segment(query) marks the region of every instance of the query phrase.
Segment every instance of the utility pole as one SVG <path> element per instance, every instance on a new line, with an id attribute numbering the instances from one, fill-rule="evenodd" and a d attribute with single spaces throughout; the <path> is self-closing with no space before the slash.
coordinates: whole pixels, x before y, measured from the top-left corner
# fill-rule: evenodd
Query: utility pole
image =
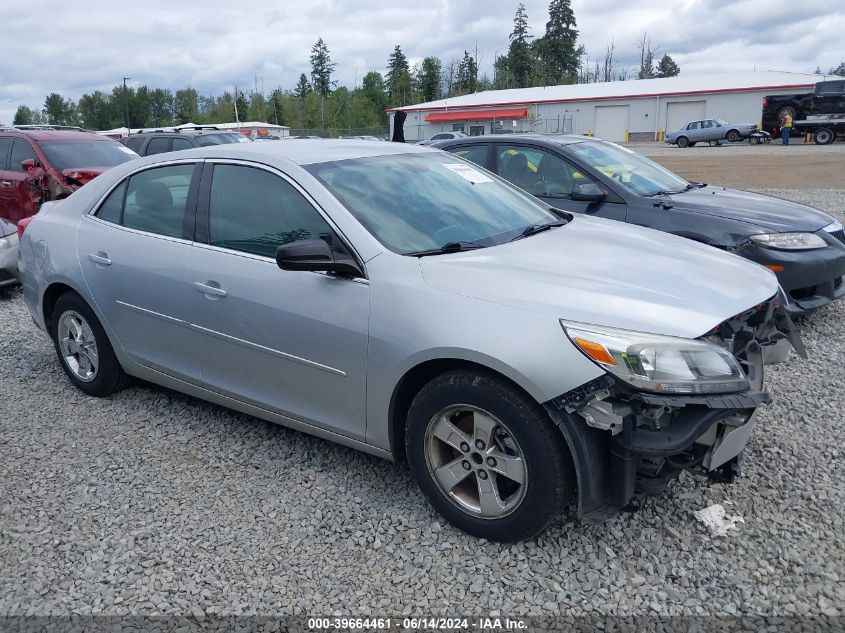
<path id="1" fill-rule="evenodd" d="M 125 107 L 125 122 L 128 132 L 130 127 L 129 120 L 129 107 L 127 87 L 126 82 L 132 78 L 128 77 L 123 77 L 123 87 Z"/>

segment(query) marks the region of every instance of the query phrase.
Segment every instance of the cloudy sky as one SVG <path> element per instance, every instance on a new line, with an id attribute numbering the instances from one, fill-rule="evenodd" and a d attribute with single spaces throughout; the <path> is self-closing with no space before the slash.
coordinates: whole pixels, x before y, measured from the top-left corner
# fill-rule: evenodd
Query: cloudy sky
<path id="1" fill-rule="evenodd" d="M 124 8 L 124 3 L 89 0 L 60 1 L 3 0 L 3 23 L 0 41 L 0 122 L 10 123 L 18 103 L 41 108 L 45 95 L 53 90 L 73 99 L 97 89 L 108 91 L 128 75 L 131 84 L 177 89 L 189 83 L 201 92 L 218 93 L 234 84 L 251 89 L 255 76 L 263 77 L 264 89 L 292 88 L 301 72 L 309 72 L 309 49 L 319 36 L 324 38 L 337 65 L 336 80 L 351 86 L 372 68 L 382 72 L 394 44 L 401 44 L 412 63 L 430 54 L 449 61 L 478 46 L 481 72 L 490 71 L 495 54 L 506 49 L 518 0 L 314 0 L 295 2 L 287 0 L 176 2 L 172 0 L 145 0 Z M 669 52 L 685 74 L 747 70 L 825 71 L 845 61 L 845 2 L 836 0 L 572 0 L 581 40 L 591 58 L 602 56 L 606 45 L 612 39 L 623 65 L 634 65 L 638 60 L 637 42 L 646 30 L 661 52 Z M 542 35 L 547 17 L 547 0 L 525 0 L 533 35 Z"/>

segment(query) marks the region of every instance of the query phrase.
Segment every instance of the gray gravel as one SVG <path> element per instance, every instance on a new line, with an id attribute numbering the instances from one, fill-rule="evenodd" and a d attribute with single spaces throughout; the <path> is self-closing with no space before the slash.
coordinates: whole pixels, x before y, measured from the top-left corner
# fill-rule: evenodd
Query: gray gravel
<path id="1" fill-rule="evenodd" d="M 764 410 L 747 458 L 746 476 L 733 486 L 711 485 L 687 475 L 639 513 L 622 515 L 601 526 L 582 525 L 563 517 L 537 540 L 513 545 L 492 544 L 466 536 L 439 519 L 414 484 L 407 468 L 149 385 L 136 385 L 105 401 L 89 398 L 72 388 L 60 370 L 49 341 L 32 326 L 17 289 L 0 295 L 0 526 L 0 615 L 90 613 L 127 614 L 481 614 L 505 615 L 554 614 L 833 614 L 845 604 L 845 477 L 841 450 L 845 399 L 845 302 L 826 308 L 802 323 L 811 361 L 794 358 L 770 369 L 768 381 L 776 401 Z M 746 519 L 728 538 L 712 538 L 691 514 L 717 502 Z M 797 192 L 774 192 L 822 207 L 843 218 L 843 191 Z"/>

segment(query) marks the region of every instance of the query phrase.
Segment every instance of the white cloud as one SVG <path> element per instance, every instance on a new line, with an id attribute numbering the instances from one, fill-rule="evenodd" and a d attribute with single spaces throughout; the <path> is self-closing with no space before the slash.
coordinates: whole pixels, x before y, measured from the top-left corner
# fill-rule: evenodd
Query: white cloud
<path id="1" fill-rule="evenodd" d="M 433 54 L 447 62 L 478 46 L 482 71 L 490 72 L 495 53 L 506 50 L 517 0 L 490 0 L 480 3 L 457 0 L 434 0 L 424 3 L 401 0 L 312 0 L 308 3 L 285 0 L 255 0 L 249 4 L 220 0 L 190 3 L 150 0 L 127 7 L 120 3 L 44 0 L 35 4 L 18 0 L 5 0 L 0 57 L 0 121 L 10 122 L 18 103 L 40 108 L 47 93 L 56 91 L 72 99 L 97 89 L 108 91 L 128 75 L 131 84 L 177 89 L 189 83 L 202 92 L 217 93 L 236 84 L 251 88 L 256 75 L 263 77 L 264 88 L 292 88 L 301 72 L 308 73 L 310 46 L 323 36 L 337 65 L 335 78 L 342 84 L 351 84 L 372 69 L 383 71 L 394 44 L 400 44 L 412 63 Z M 623 64 L 631 66 L 638 60 L 637 42 L 646 28 L 654 43 L 677 60 L 684 74 L 751 69 L 769 69 L 811 72 L 818 65 L 825 70 L 845 60 L 845 9 L 833 9 L 829 0 L 804 0 L 799 4 L 770 0 L 640 0 L 623 4 L 616 0 L 572 0 L 582 42 L 591 56 L 600 56 L 611 38 Z M 547 17 L 547 0 L 525 0 L 533 35 L 542 35 Z"/>

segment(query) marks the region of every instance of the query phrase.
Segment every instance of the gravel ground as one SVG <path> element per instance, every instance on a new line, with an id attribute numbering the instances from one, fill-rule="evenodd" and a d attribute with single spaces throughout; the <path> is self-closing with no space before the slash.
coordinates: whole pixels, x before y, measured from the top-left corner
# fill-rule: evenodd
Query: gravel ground
<path id="1" fill-rule="evenodd" d="M 835 614 L 845 603 L 845 487 L 841 443 L 845 388 L 844 301 L 804 320 L 803 333 L 812 360 L 795 359 L 769 369 L 768 382 L 776 401 L 763 410 L 746 462 L 746 476 L 732 486 L 712 485 L 687 475 L 638 513 L 624 514 L 601 526 L 582 525 L 564 516 L 537 540 L 511 545 L 493 544 L 466 536 L 439 519 L 418 490 L 406 468 L 150 385 L 136 385 L 109 399 L 91 399 L 72 388 L 62 374 L 49 341 L 31 323 L 17 289 L 0 297 L 0 379 L 3 413 L 0 423 L 0 615 L 47 614 L 353 614 L 504 615 L 555 614 L 672 615 L 717 614 L 782 615 Z M 746 521 L 724 538 L 710 537 L 692 512 L 719 502 Z M 825 208 L 843 218 L 843 191 L 773 192 Z"/>
<path id="2" fill-rule="evenodd" d="M 683 177 L 701 182 L 714 183 L 743 189 L 768 187 L 775 181 L 784 189 L 799 190 L 796 195 L 804 195 L 805 190 L 843 188 L 842 174 L 845 167 L 845 142 L 824 146 L 792 142 L 788 148 L 778 144 L 755 146 L 742 144 L 714 147 L 699 145 L 693 148 L 679 148 L 663 144 L 630 144 L 630 148 L 651 158 Z"/>

